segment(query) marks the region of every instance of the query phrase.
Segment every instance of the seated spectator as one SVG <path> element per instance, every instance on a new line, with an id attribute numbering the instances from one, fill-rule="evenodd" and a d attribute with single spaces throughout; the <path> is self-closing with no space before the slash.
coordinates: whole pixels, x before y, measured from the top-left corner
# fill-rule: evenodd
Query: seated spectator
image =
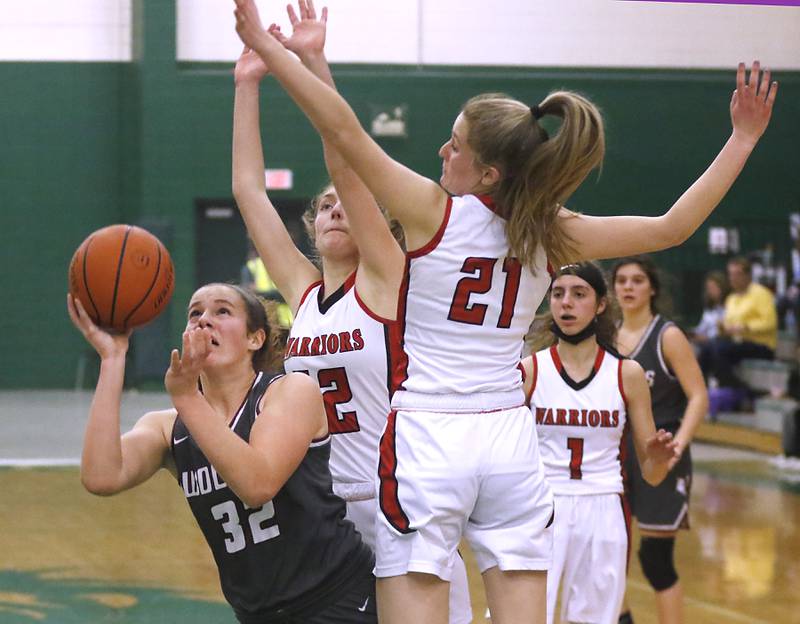
<path id="1" fill-rule="evenodd" d="M 732 291 L 725 300 L 725 311 L 720 335 L 703 344 L 701 348 L 699 359 L 702 369 L 713 386 L 713 377 L 719 386 L 730 387 L 739 387 L 743 385 L 733 372 L 735 366 L 743 359 L 773 359 L 777 338 L 777 315 L 773 293 L 767 288 L 752 281 L 750 262 L 744 258 L 737 257 L 730 260 L 727 266 L 728 278 Z"/>
<path id="2" fill-rule="evenodd" d="M 705 280 L 703 302 L 704 309 L 700 322 L 690 333 L 690 339 L 697 346 L 717 337 L 724 322 L 725 301 L 730 291 L 727 279 L 724 273 L 720 271 L 713 271 L 708 273 Z"/>

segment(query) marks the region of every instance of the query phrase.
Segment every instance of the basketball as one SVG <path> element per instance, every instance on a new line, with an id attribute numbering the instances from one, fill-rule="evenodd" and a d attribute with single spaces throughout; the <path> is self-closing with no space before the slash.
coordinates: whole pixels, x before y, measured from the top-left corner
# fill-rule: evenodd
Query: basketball
<path id="1" fill-rule="evenodd" d="M 119 224 L 99 229 L 88 236 L 73 254 L 69 269 L 69 293 L 80 301 L 89 315 L 98 326 L 120 332 L 146 324 L 153 319 L 168 305 L 174 289 L 174 269 L 169 253 L 160 240 L 146 230 L 136 226 Z"/>

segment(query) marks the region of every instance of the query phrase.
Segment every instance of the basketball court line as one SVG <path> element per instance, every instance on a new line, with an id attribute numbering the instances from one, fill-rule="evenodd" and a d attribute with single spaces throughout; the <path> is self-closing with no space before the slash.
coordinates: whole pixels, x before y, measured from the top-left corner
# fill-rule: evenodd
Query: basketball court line
<path id="1" fill-rule="evenodd" d="M 0 458 L 0 468 L 30 468 L 65 467 L 80 466 L 80 458 L 52 458 L 45 457 L 41 458 Z"/>

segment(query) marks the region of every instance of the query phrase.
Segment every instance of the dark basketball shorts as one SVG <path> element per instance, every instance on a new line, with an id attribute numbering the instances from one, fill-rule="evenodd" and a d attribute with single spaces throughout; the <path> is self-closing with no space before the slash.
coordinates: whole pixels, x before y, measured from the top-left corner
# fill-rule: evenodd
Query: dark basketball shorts
<path id="1" fill-rule="evenodd" d="M 632 515 L 636 518 L 640 529 L 669 532 L 689 528 L 689 517 L 688 513 L 692 476 L 692 464 L 690 448 L 685 449 L 680 460 L 659 486 L 652 487 L 644 479 L 633 446 L 632 436 L 628 437 L 628 450 L 625 465 L 626 476 L 625 485 L 625 494 L 630 504 Z M 673 433 L 677 430 L 677 426 L 664 428 Z"/>
<path id="2" fill-rule="evenodd" d="M 375 589 L 375 577 L 370 573 L 352 584 L 337 601 L 314 615 L 292 620 L 286 624 L 377 624 L 377 609 Z"/>

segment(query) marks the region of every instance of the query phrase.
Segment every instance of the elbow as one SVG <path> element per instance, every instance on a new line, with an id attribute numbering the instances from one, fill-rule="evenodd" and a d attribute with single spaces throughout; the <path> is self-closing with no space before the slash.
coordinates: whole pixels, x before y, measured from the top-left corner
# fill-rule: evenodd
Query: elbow
<path id="1" fill-rule="evenodd" d="M 248 508 L 258 508 L 271 501 L 278 493 L 280 489 L 270 482 L 270 480 L 263 480 L 265 481 L 250 484 L 243 488 L 241 492 L 236 492 L 237 495 Z"/>
<path id="2" fill-rule="evenodd" d="M 261 507 L 272 500 L 277 495 L 277 491 L 269 490 L 265 488 L 261 488 L 241 495 L 239 497 L 246 506 L 252 509 L 260 508 Z"/>
<path id="3" fill-rule="evenodd" d="M 81 482 L 85 490 L 94 495 L 105 497 L 111 496 L 118 493 L 120 489 L 117 485 L 107 478 L 101 478 L 94 475 L 88 475 L 84 473 L 81 473 Z"/>
<path id="4" fill-rule="evenodd" d="M 663 249 L 673 248 L 683 244 L 690 238 L 693 233 L 693 230 L 667 230 L 662 238 L 663 244 Z"/>

